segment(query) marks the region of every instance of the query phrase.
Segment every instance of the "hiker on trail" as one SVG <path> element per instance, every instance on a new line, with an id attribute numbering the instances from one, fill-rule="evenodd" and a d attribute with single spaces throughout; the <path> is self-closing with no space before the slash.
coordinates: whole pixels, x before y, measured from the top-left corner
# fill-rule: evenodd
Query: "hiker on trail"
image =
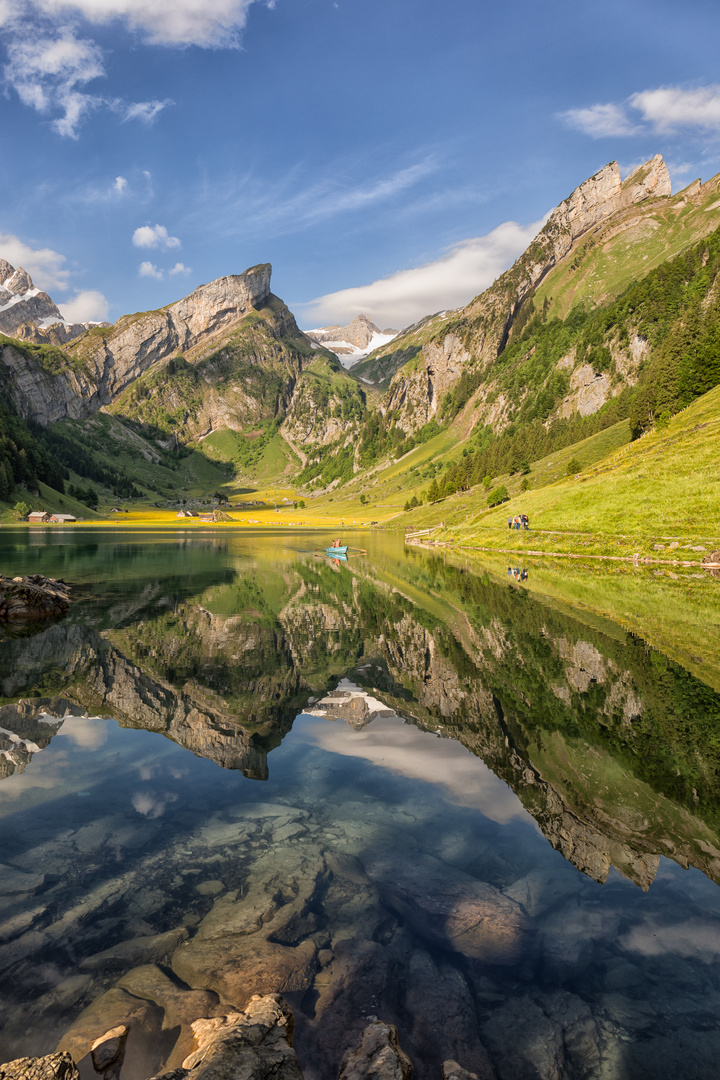
<path id="1" fill-rule="evenodd" d="M 525 530 L 529 530 L 529 519 L 527 515 L 523 513 L 522 518 L 522 525 Z"/>
<path id="2" fill-rule="evenodd" d="M 508 519 L 508 528 L 509 530 L 512 529 L 513 524 L 513 520 L 510 516 Z"/>

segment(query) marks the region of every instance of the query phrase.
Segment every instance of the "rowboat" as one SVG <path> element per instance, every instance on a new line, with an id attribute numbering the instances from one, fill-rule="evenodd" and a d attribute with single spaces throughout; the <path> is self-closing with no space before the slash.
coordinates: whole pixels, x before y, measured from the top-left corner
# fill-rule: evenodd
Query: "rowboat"
<path id="1" fill-rule="evenodd" d="M 348 544 L 343 546 L 331 547 L 327 547 L 325 550 L 328 555 L 332 556 L 336 556 L 339 554 L 346 555 L 348 550 Z"/>

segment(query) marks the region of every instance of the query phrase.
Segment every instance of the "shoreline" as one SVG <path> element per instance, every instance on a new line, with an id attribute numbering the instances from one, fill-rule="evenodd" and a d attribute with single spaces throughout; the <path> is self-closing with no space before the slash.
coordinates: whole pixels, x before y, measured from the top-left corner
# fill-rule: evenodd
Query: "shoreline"
<path id="1" fill-rule="evenodd" d="M 423 541 L 412 538 L 405 540 L 406 545 L 431 550 L 442 549 L 452 551 L 459 551 L 465 553 L 480 552 L 499 555 L 521 555 L 533 557 L 562 558 L 569 559 L 624 562 L 639 565 L 658 565 L 688 567 L 698 567 L 708 570 L 720 570 L 720 562 L 707 563 L 697 560 L 671 560 L 637 554 L 631 556 L 549 551 L 530 549 L 514 549 L 480 546 L 444 541 Z"/>

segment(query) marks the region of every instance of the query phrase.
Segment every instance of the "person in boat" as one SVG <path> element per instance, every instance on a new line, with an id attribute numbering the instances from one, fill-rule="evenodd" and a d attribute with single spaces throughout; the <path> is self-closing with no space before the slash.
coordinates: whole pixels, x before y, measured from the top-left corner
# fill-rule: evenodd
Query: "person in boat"
<path id="1" fill-rule="evenodd" d="M 334 548 L 338 548 L 342 546 L 341 538 L 337 538 L 330 547 Z"/>

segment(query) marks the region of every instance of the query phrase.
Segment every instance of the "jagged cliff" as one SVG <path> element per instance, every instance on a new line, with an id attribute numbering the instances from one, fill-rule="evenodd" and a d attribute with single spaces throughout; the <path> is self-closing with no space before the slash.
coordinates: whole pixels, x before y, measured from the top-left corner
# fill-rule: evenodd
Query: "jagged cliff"
<path id="1" fill-rule="evenodd" d="M 141 432 L 164 447 L 196 442 L 224 428 L 256 439 L 269 424 L 284 422 L 282 434 L 301 460 L 304 446 L 326 444 L 352 428 L 365 409 L 364 394 L 331 353 L 302 334 L 286 304 L 270 292 L 271 265 L 263 264 L 238 275 L 225 277 L 201 287 L 178 302 L 160 310 L 123 317 L 112 327 L 96 326 L 63 349 L 22 341 L 0 341 L 0 376 L 22 416 L 46 426 L 62 420 L 78 421 L 102 410 L 134 425 L 128 439 Z M 219 451 L 234 460 L 232 446 Z M 62 436 L 74 440 L 72 424 Z"/>
<path id="2" fill-rule="evenodd" d="M 435 416 L 442 398 L 452 387 L 469 364 L 486 366 L 495 360 L 506 344 L 514 321 L 524 301 L 552 270 L 575 249 L 579 241 L 623 211 L 651 199 L 667 199 L 671 193 L 671 181 L 662 157 L 657 155 L 622 182 L 618 162 L 612 162 L 582 184 L 554 210 L 536 238 L 515 264 L 460 312 L 436 317 L 416 332 L 417 340 L 402 338 L 393 343 L 405 365 L 393 377 L 383 404 L 383 412 L 394 415 L 406 431 L 413 432 Z M 410 349 L 413 355 L 408 363 L 405 358 Z"/>
<path id="3" fill-rule="evenodd" d="M 512 418 L 512 404 L 503 398 L 503 388 L 493 380 L 494 365 L 528 312 L 543 303 L 545 312 L 563 317 L 579 300 L 594 306 L 618 294 L 622 288 L 685 247 L 708 234 L 720 225 L 720 176 L 671 196 L 669 174 L 659 154 L 622 181 L 616 161 L 583 183 L 555 208 L 542 230 L 513 267 L 463 309 L 435 316 L 371 355 L 358 373 L 370 378 L 392 378 L 382 404 L 383 414 L 409 433 L 418 431 L 426 422 L 440 416 L 442 402 L 462 376 L 485 384 L 472 401 L 472 423 L 487 423 L 499 432 Z M 556 416 L 593 413 L 613 395 L 634 383 L 638 366 L 647 353 L 647 343 L 640 337 L 613 355 L 616 379 L 593 371 L 572 353 L 562 362 L 568 378 L 567 392 Z"/>
<path id="4" fill-rule="evenodd" d="M 0 357 L 10 380 L 11 392 L 22 416 L 46 425 L 57 420 L 87 416 L 112 403 L 124 389 L 153 364 L 181 352 L 192 361 L 212 351 L 222 337 L 232 332 L 249 313 L 269 300 L 271 266 L 263 264 L 238 275 L 228 276 L 200 287 L 187 297 L 160 310 L 122 317 L 114 326 L 94 328 L 68 345 L 65 354 L 6 343 L 2 346 Z"/>

